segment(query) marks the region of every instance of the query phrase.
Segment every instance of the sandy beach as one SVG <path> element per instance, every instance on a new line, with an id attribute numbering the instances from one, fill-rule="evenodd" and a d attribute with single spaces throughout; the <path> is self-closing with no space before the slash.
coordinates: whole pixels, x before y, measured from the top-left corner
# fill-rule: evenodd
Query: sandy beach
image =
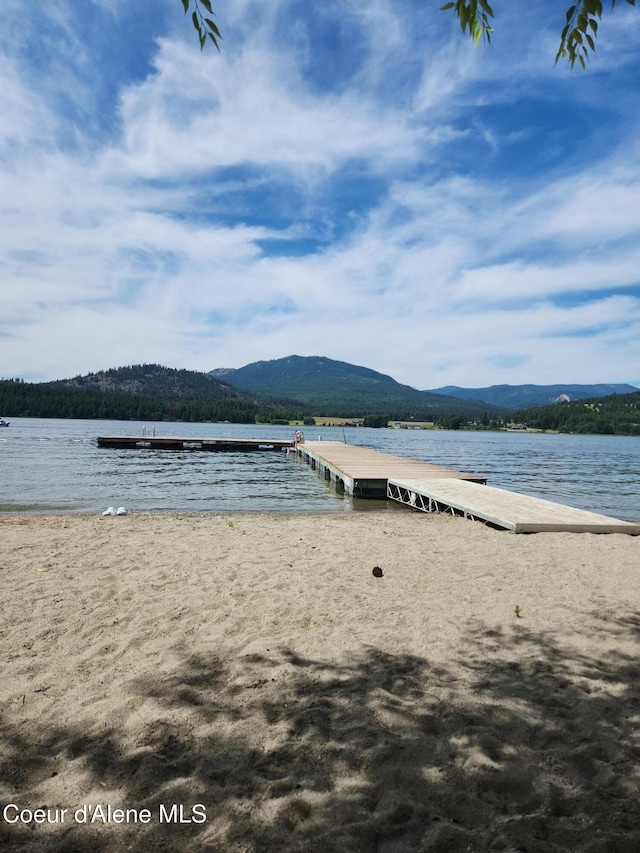
<path id="1" fill-rule="evenodd" d="M 0 518 L 0 575 L 2 586 L 0 713 L 0 846 L 3 851 L 219 851 L 223 853 L 404 853 L 410 851 L 572 851 L 633 853 L 640 848 L 640 536 L 577 534 L 510 535 L 460 518 L 406 512 L 320 516 L 248 515 L 8 516 Z"/>

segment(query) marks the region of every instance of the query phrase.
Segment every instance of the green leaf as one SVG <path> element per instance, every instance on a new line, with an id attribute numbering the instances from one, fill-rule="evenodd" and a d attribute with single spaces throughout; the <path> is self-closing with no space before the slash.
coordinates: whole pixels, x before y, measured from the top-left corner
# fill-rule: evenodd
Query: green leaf
<path id="1" fill-rule="evenodd" d="M 188 12 L 190 0 L 182 0 L 183 5 L 185 13 L 185 14 Z"/>
<path id="2" fill-rule="evenodd" d="M 195 10 L 192 14 L 192 21 L 194 26 L 196 30 L 200 33 L 200 25 L 198 17 L 196 12 Z"/>
<path id="3" fill-rule="evenodd" d="M 214 21 L 208 18 L 204 18 L 205 22 L 208 26 L 211 31 L 217 36 L 222 39 L 220 32 Z"/>
<path id="4" fill-rule="evenodd" d="M 214 14 L 212 9 L 210 0 L 199 0 L 202 4 L 210 14 Z"/>
<path id="5" fill-rule="evenodd" d="M 442 11 L 445 11 L 451 9 L 452 7 L 453 9 L 455 4 L 453 2 L 449 2 L 444 5 L 445 6 L 440 7 Z"/>
<path id="6" fill-rule="evenodd" d="M 215 46 L 218 51 L 219 52 L 220 52 L 220 48 L 216 39 L 214 35 L 210 32 L 207 33 L 207 34 Z"/>
<path id="7" fill-rule="evenodd" d="M 576 5 L 573 5 L 567 10 L 566 15 L 566 22 L 570 22 L 576 10 Z"/>

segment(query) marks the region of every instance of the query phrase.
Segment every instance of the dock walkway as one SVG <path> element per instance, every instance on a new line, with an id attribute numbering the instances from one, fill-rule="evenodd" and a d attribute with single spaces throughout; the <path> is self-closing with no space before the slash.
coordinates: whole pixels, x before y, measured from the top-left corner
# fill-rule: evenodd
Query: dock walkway
<path id="1" fill-rule="evenodd" d="M 393 479 L 388 480 L 388 497 L 418 510 L 426 512 L 449 512 L 474 520 L 479 520 L 515 533 L 554 532 L 576 532 L 640 534 L 640 525 L 542 499 L 520 494 L 503 489 L 454 479 L 425 480 Z"/>
<path id="2" fill-rule="evenodd" d="M 298 454 L 313 467 L 353 497 L 386 497 L 388 479 L 395 477 L 432 479 L 443 478 L 457 478 L 485 484 L 486 478 L 480 475 L 461 472 L 424 462 L 390 454 L 368 448 L 350 445 L 335 441 L 309 441 L 296 446 Z"/>
<path id="3" fill-rule="evenodd" d="M 97 447 L 117 449 L 147 449 L 211 451 L 228 452 L 243 451 L 241 452 L 270 450 L 279 452 L 284 448 L 294 448 L 294 440 L 264 439 L 205 438 L 161 436 L 97 436 Z"/>
<path id="4" fill-rule="evenodd" d="M 448 512 L 488 523 L 515 533 L 552 532 L 576 532 L 640 534 L 640 525 L 537 498 L 485 485 L 487 478 L 365 448 L 334 442 L 311 441 L 296 445 L 298 454 L 314 468 L 353 497 L 386 497 L 423 512 Z"/>

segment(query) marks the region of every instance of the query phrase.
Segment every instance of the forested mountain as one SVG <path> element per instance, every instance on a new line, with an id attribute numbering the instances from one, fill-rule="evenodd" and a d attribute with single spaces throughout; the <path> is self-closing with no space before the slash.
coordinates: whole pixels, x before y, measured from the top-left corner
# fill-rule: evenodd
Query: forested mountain
<path id="1" fill-rule="evenodd" d="M 559 403 L 548 406 L 532 408 L 515 412 L 510 416 L 515 420 L 531 428 L 573 433 L 587 433 L 640 435 L 640 391 L 628 394 L 616 394 L 606 397 Z"/>
<path id="2" fill-rule="evenodd" d="M 391 419 L 433 419 L 441 415 L 455 413 L 472 417 L 499 411 L 497 407 L 489 404 L 457 400 L 446 396 L 420 391 L 399 383 L 391 377 L 367 368 L 323 357 L 303 357 L 295 355 L 275 360 L 255 362 L 233 371 L 225 370 L 224 375 L 226 382 L 258 394 L 280 397 L 287 396 L 302 402 L 317 415 L 357 416 L 372 413 L 387 413 Z M 211 371 L 215 376 L 220 371 Z"/>
<path id="3" fill-rule="evenodd" d="M 296 401 L 269 400 L 223 383 L 204 373 L 173 369 L 157 365 L 135 365 L 48 383 L 29 383 L 13 380 L 0 380 L 0 411 L 6 416 L 105 419 L 162 420 L 195 422 L 224 421 L 243 423 L 305 417 L 306 413 Z"/>
<path id="4" fill-rule="evenodd" d="M 0 382 L 0 411 L 7 416 L 68 417 L 107 419 L 214 421 L 225 420 L 243 422 L 303 419 L 312 415 L 362 416 L 380 414 L 389 419 L 439 420 L 443 424 L 452 414 L 463 419 L 485 416 L 498 410 L 488 405 L 456 400 L 418 391 L 372 370 L 325 358 L 293 358 L 253 364 L 239 370 L 225 371 L 225 382 L 210 374 L 170 368 L 155 364 L 128 366 L 46 383 Z"/>
<path id="5" fill-rule="evenodd" d="M 299 420 L 312 415 L 379 416 L 376 420 L 432 420 L 445 428 L 465 428 L 472 422 L 481 428 L 496 429 L 517 421 L 530 428 L 580 433 L 614 433 L 640 435 L 640 391 L 507 411 L 488 404 L 417 391 L 373 370 L 329 359 L 292 357 L 269 362 L 258 362 L 225 374 L 225 383 L 208 374 L 153 365 L 125 367 L 49 383 L 27 383 L 20 380 L 0 380 L 0 414 L 6 417 L 40 417 L 202 422 L 226 421 L 240 423 Z"/>
<path id="6" fill-rule="evenodd" d="M 208 400 L 235 399 L 254 400 L 256 396 L 245 393 L 207 373 L 171 368 L 156 364 L 144 364 L 110 369 L 68 379 L 58 380 L 46 384 L 50 386 L 150 396 L 178 398 L 196 398 Z"/>
<path id="7" fill-rule="evenodd" d="M 76 387 L 56 386 L 49 384 L 27 383 L 14 380 L 0 380 L 0 409 L 7 417 L 33 417 L 157 421 L 187 421 L 191 422 L 230 421 L 241 423 L 255 422 L 258 405 L 244 399 L 210 400 L 183 397 L 178 399 L 109 391 L 83 390 Z"/>
<path id="8" fill-rule="evenodd" d="M 554 403 L 608 396 L 612 394 L 628 394 L 640 390 L 628 384 L 573 384 L 537 385 L 533 384 L 515 385 L 504 384 L 480 388 L 468 388 L 456 386 L 447 386 L 433 390 L 432 392 L 461 399 L 483 401 L 507 408 L 518 409 L 549 405 Z"/>

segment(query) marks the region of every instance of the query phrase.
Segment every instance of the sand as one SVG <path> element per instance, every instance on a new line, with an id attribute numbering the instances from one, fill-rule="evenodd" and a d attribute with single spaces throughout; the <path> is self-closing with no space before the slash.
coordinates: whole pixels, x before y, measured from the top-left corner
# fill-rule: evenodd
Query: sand
<path id="1" fill-rule="evenodd" d="M 222 853 L 466 851 L 639 851 L 640 832 L 640 536 L 578 534 L 516 536 L 458 518 L 399 511 L 338 516 L 152 515 L 0 518 L 0 576 L 3 597 L 0 627 L 0 848 L 4 851 L 218 851 Z"/>

